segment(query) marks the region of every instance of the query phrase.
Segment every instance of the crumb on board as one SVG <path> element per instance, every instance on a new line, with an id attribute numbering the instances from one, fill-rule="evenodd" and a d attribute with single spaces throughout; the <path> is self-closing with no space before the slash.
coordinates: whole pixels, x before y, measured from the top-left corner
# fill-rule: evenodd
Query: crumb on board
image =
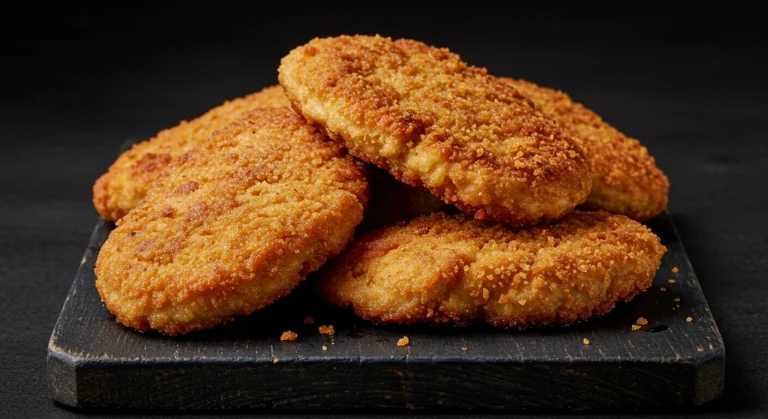
<path id="1" fill-rule="evenodd" d="M 638 330 L 642 327 L 639 325 L 635 325 L 637 324 L 633 325 L 632 324 L 631 329 L 634 331 Z"/>
<path id="2" fill-rule="evenodd" d="M 660 289 L 663 293 L 664 291 L 665 293 L 666 289 L 665 287 L 661 287 Z"/>
<path id="3" fill-rule="evenodd" d="M 691 318 L 690 316 L 686 318 L 686 322 L 691 322 L 693 321 L 692 316 Z"/>
<path id="4" fill-rule="evenodd" d="M 672 272 L 674 273 L 678 273 L 679 271 L 678 266 L 677 268 L 676 266 L 672 268 Z"/>
<path id="5" fill-rule="evenodd" d="M 589 339 L 585 338 L 583 340 L 583 344 L 586 345 L 590 345 L 590 343 Z"/>
<path id="6" fill-rule="evenodd" d="M 462 351 L 466 351 L 469 349 L 467 347 L 463 346 L 461 347 Z"/>
<path id="7" fill-rule="evenodd" d="M 315 323 L 314 318 L 310 316 L 308 316 L 303 320 L 303 324 L 307 325 L 311 325 Z"/>
<path id="8" fill-rule="evenodd" d="M 697 347 L 697 352 L 704 352 L 704 349 L 701 347 Z"/>
<path id="9" fill-rule="evenodd" d="M 289 330 L 284 332 L 283 332 L 280 338 L 281 341 L 295 341 L 299 335 Z"/>
<path id="10" fill-rule="evenodd" d="M 397 346 L 402 347 L 403 347 L 409 344 L 409 338 L 406 336 L 405 336 L 397 341 Z"/>
<path id="11" fill-rule="evenodd" d="M 329 335 L 334 335 L 335 331 L 333 325 L 323 325 L 318 328 L 320 334 Z"/>
<path id="12" fill-rule="evenodd" d="M 646 325 L 648 324 L 648 320 L 643 317 L 639 317 L 636 322 L 637 325 L 642 325 L 640 326 Z"/>
<path id="13" fill-rule="evenodd" d="M 329 348 L 325 345 L 323 345 L 322 348 L 323 351 L 327 351 L 328 349 Z"/>
<path id="14" fill-rule="evenodd" d="M 674 279 L 668 279 L 668 282 L 671 284 L 673 284 L 677 281 Z"/>
<path id="15" fill-rule="evenodd" d="M 675 303 L 676 302 L 680 302 L 681 299 L 678 297 L 676 298 L 674 298 Z"/>

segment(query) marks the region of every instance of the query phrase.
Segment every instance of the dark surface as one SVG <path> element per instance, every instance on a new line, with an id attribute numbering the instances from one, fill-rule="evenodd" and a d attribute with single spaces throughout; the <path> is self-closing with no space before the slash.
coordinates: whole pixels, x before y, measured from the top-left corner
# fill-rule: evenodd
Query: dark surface
<path id="1" fill-rule="evenodd" d="M 532 329 L 522 332 L 478 325 L 470 328 L 438 327 L 376 327 L 340 310 L 331 310 L 315 298 L 310 278 L 287 297 L 253 315 L 207 331 L 174 338 L 152 333 L 138 333 L 116 323 L 101 301 L 95 287 L 94 265 L 100 248 L 115 225 L 98 221 L 49 344 L 48 366 L 52 396 L 60 403 L 80 408 L 169 409 L 239 409 L 289 411 L 366 409 L 455 411 L 460 410 L 668 410 L 695 407 L 711 401 L 723 392 L 725 354 L 723 343 L 692 268 L 667 213 L 647 223 L 668 249 L 651 288 L 603 317 L 572 326 Z M 299 337 L 295 342 L 280 342 L 279 335 L 286 330 L 298 331 Z M 318 334 L 317 326 L 330 323 L 336 328 L 333 336 Z M 649 323 L 635 332 L 629 327 L 644 315 Z M 397 340 L 406 334 L 411 342 L 405 347 L 397 347 Z M 312 316 L 317 324 L 303 325 L 305 316 Z"/>
<path id="2" fill-rule="evenodd" d="M 157 12 L 157 5 L 147 10 L 90 8 L 72 11 L 70 5 L 1 14 L 4 45 L 0 82 L 0 285 L 0 417 L 64 417 L 80 415 L 55 405 L 47 394 L 46 346 L 97 216 L 90 203 L 92 181 L 107 168 L 120 142 L 127 137 L 145 136 L 200 113 L 221 101 L 275 82 L 276 62 L 291 48 L 315 35 L 361 32 L 413 37 L 457 50 L 467 60 L 502 75 L 521 77 L 563 89 L 601 114 L 608 121 L 646 144 L 672 182 L 670 209 L 724 340 L 727 356 L 725 395 L 720 401 L 695 411 L 705 417 L 764 417 L 768 410 L 768 306 L 764 303 L 768 292 L 768 213 L 768 127 L 768 88 L 762 13 L 731 2 L 709 10 L 697 7 L 596 10 L 581 10 L 575 5 L 556 10 L 520 11 L 517 5 L 501 11 L 486 7 L 471 11 L 449 11 L 444 4 L 430 11 L 399 6 L 348 15 L 343 11 L 289 5 L 285 11 L 222 7 L 216 10 L 180 6 Z"/>

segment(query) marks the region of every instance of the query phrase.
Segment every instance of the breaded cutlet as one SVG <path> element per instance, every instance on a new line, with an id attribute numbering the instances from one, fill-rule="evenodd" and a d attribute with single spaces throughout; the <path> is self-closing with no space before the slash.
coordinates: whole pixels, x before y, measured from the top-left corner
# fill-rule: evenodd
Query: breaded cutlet
<path id="1" fill-rule="evenodd" d="M 481 220 L 492 220 L 518 226 L 529 226 L 558 219 L 586 200 L 591 186 L 588 163 L 580 146 L 515 89 L 481 68 L 470 66 L 454 53 L 407 39 L 394 40 L 378 36 L 340 36 L 329 38 L 317 38 L 293 50 L 281 60 L 278 79 L 295 109 L 309 120 L 322 126 L 330 137 L 346 146 L 352 155 L 388 171 L 402 182 L 427 189 L 442 199 Z"/>
<path id="2" fill-rule="evenodd" d="M 462 326 L 484 320 L 494 326 L 524 329 L 555 324 L 565 325 L 607 313 L 619 302 L 626 302 L 650 286 L 666 250 L 659 238 L 643 225 L 624 216 L 600 212 L 575 211 L 554 224 L 526 229 L 513 229 L 497 223 L 481 222 L 466 215 L 437 213 L 379 229 L 357 238 L 343 253 L 319 271 L 315 287 L 323 299 L 333 306 L 351 308 L 358 316 L 376 323 L 429 324 L 450 324 Z"/>
<path id="3" fill-rule="evenodd" d="M 362 218 L 368 195 L 367 175 L 364 164 L 352 158 L 343 148 L 326 137 L 289 108 L 264 108 L 250 112 L 172 162 L 136 208 L 120 219 L 100 251 L 95 268 L 97 290 L 107 307 L 122 324 L 140 330 L 154 330 L 173 335 L 209 328 L 255 311 L 289 293 L 301 280 L 340 252 L 350 240 Z"/>

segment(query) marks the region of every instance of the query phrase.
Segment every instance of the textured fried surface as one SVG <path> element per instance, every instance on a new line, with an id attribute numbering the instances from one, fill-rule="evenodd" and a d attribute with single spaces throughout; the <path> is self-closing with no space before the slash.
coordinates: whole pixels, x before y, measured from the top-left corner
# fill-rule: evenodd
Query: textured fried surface
<path id="1" fill-rule="evenodd" d="M 210 327 L 264 307 L 287 293 L 304 277 L 341 251 L 351 238 L 362 217 L 368 193 L 365 166 L 348 155 L 344 149 L 320 133 L 288 107 L 253 111 L 174 161 L 155 183 L 140 205 L 120 220 L 101 250 L 96 264 L 97 288 L 103 300 L 120 323 L 141 330 L 154 329 L 173 335 Z"/>
<path id="2" fill-rule="evenodd" d="M 235 99 L 210 110 L 202 116 L 190 121 L 183 121 L 177 126 L 161 131 L 153 138 L 135 145 L 129 150 L 121 154 L 104 175 L 97 180 L 93 187 L 93 202 L 96 209 L 104 219 L 112 221 L 118 220 L 135 207 L 146 194 L 155 178 L 167 167 L 172 160 L 188 151 L 201 142 L 207 139 L 217 130 L 234 121 L 245 113 L 258 108 L 290 106 L 280 86 L 272 86 L 242 98 Z"/>
<path id="3" fill-rule="evenodd" d="M 416 186 L 424 186 L 442 199 L 481 219 L 489 219 L 517 225 L 529 225 L 558 218 L 586 200 L 590 187 L 589 167 L 580 147 L 513 88 L 479 68 L 469 66 L 448 50 L 431 47 L 419 42 L 367 36 L 315 39 L 284 56 L 279 69 L 279 80 L 296 110 L 310 120 L 320 124 L 334 140 L 343 142 L 352 155 L 387 170 L 401 181 Z"/>
<path id="4" fill-rule="evenodd" d="M 450 212 L 459 211 L 454 207 L 447 204 L 425 189 L 408 185 L 399 181 L 386 171 L 373 165 L 366 165 L 369 174 L 370 196 L 363 220 L 359 228 L 360 231 L 368 231 L 400 221 L 409 221 L 421 215 L 439 211 Z"/>
<path id="5" fill-rule="evenodd" d="M 554 89 L 542 87 L 530 82 L 508 78 L 501 79 L 518 89 L 522 94 L 532 100 L 545 115 L 554 119 L 568 135 L 580 140 L 591 166 L 592 189 L 583 208 L 603 209 L 609 212 L 623 214 L 641 221 L 645 221 L 654 217 L 666 208 L 668 200 L 669 182 L 663 173 L 656 165 L 655 160 L 638 140 L 629 138 L 612 126 L 607 123 L 598 115 L 580 103 L 576 103 L 565 93 Z"/>
<path id="6" fill-rule="evenodd" d="M 418 218 L 407 224 L 401 223 L 372 232 L 354 241 L 343 254 L 320 271 L 317 287 L 324 299 L 336 306 L 351 307 L 358 316 L 377 322 L 390 323 L 453 323 L 461 326 L 483 318 L 492 325 L 523 328 L 556 324 L 567 324 L 609 312 L 618 301 L 628 301 L 651 284 L 666 249 L 649 229 L 625 216 L 577 211 L 546 227 L 518 230 L 475 220 L 464 214 L 449 215 L 438 213 Z"/>

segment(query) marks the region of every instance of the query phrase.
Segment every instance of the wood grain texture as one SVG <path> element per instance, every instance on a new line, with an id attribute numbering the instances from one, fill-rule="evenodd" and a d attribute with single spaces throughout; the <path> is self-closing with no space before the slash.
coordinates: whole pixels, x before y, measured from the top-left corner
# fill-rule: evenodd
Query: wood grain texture
<path id="1" fill-rule="evenodd" d="M 723 392 L 725 355 L 722 339 L 670 216 L 666 213 L 647 223 L 669 249 L 651 288 L 603 317 L 568 327 L 552 327 L 523 331 L 496 329 L 485 325 L 469 328 L 426 326 L 374 326 L 343 311 L 331 309 L 316 300 L 311 291 L 311 277 L 287 297 L 259 312 L 215 329 L 174 338 L 152 333 L 139 333 L 117 324 L 100 300 L 94 285 L 93 267 L 100 248 L 114 226 L 99 219 L 50 340 L 48 352 L 49 381 L 52 398 L 65 405 L 83 408 L 202 410 L 233 409 L 280 410 L 418 409 L 423 410 L 620 410 L 677 409 L 698 406 L 718 397 Z M 296 342 L 281 342 L 278 337 L 287 329 L 299 334 Z M 334 336 L 318 334 L 318 325 L 334 325 Z M 649 324 L 634 332 L 631 327 L 642 316 Z M 407 335 L 411 344 L 399 348 L 396 341 Z M 313 316 L 315 324 L 302 324 L 306 316 Z"/>

